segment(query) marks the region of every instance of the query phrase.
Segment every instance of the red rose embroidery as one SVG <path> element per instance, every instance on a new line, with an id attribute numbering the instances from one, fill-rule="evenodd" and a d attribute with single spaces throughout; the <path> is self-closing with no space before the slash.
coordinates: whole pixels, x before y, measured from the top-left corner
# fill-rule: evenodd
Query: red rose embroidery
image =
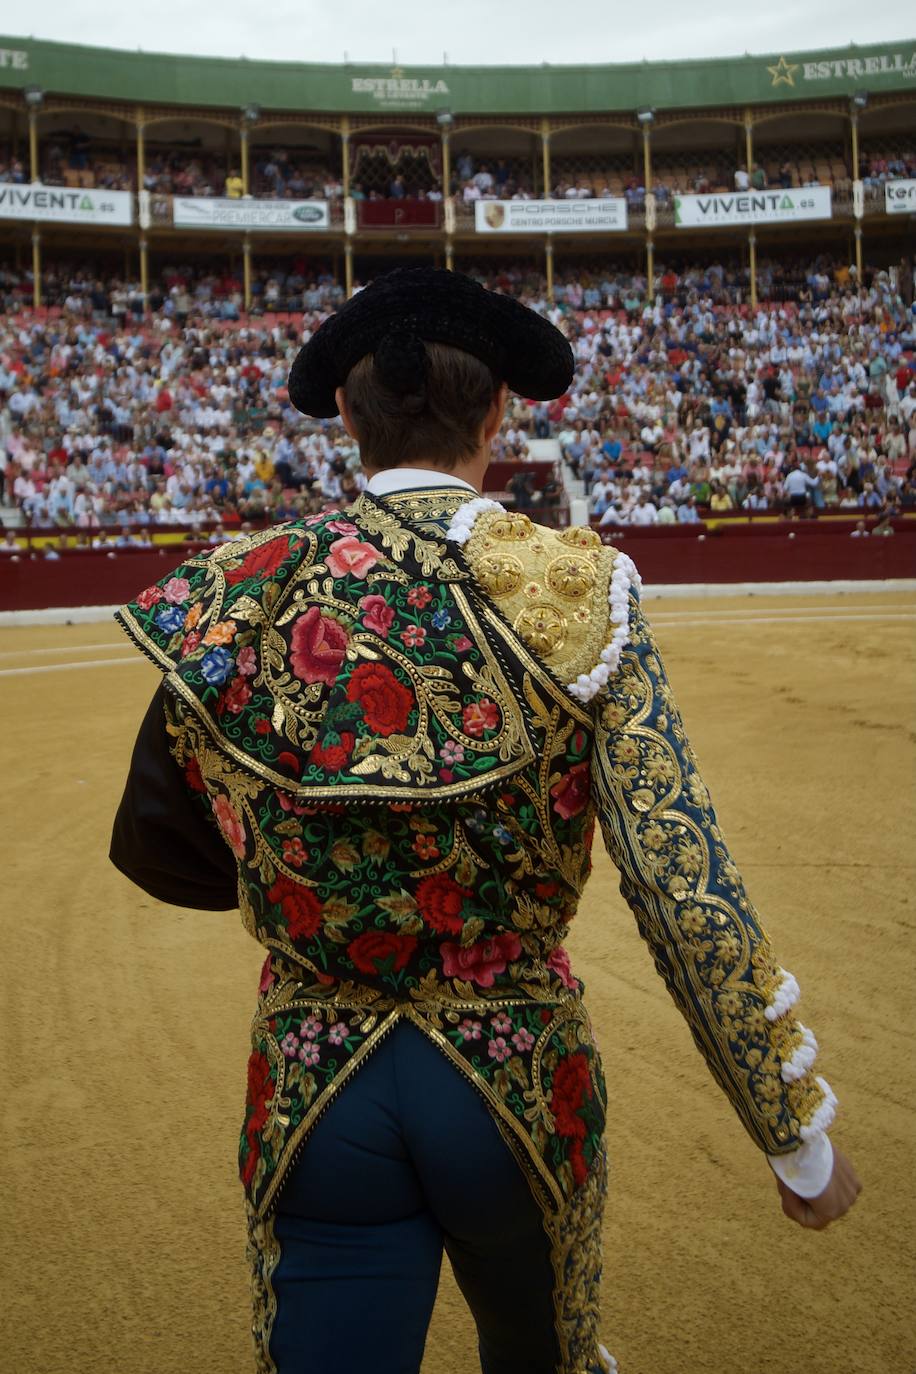
<path id="1" fill-rule="evenodd" d="M 462 930 L 464 923 L 462 912 L 464 901 L 473 895 L 469 889 L 460 886 L 446 872 L 421 879 L 417 887 L 416 898 L 421 915 L 428 925 L 441 934 L 457 934 Z"/>
<path id="2" fill-rule="evenodd" d="M 345 767 L 349 760 L 355 743 L 355 738 L 352 733 L 346 732 L 340 735 L 340 742 L 336 744 L 321 745 L 316 743 L 309 755 L 310 762 L 328 771 L 334 772 L 339 771 Z"/>
<path id="3" fill-rule="evenodd" d="M 578 1115 L 586 1099 L 592 1097 L 592 1087 L 588 1063 L 585 1054 L 575 1053 L 560 1061 L 553 1077 L 551 1100 L 551 1110 L 556 1120 L 556 1132 L 562 1136 L 583 1139 L 586 1133 L 585 1121 Z"/>
<path id="4" fill-rule="evenodd" d="M 251 698 L 251 689 L 243 676 L 236 676 L 231 682 L 223 695 L 222 702 L 222 709 L 236 713 L 240 712 Z"/>
<path id="5" fill-rule="evenodd" d="M 251 578 L 270 578 L 289 556 L 289 545 L 285 536 L 265 542 L 249 552 L 238 567 L 224 573 L 227 584 L 234 585 Z"/>
<path id="6" fill-rule="evenodd" d="M 312 890 L 284 875 L 280 875 L 275 881 L 267 893 L 269 901 L 280 906 L 291 939 L 309 938 L 315 934 L 321 922 L 322 905 Z"/>
<path id="7" fill-rule="evenodd" d="M 159 586 L 154 585 L 141 592 L 136 598 L 136 602 L 139 608 L 143 610 L 148 610 L 163 599 L 163 591 Z"/>
<path id="8" fill-rule="evenodd" d="M 590 764 L 586 762 L 572 766 L 559 782 L 550 789 L 550 794 L 553 799 L 553 809 L 564 819 L 570 819 L 580 814 L 588 805 L 590 794 Z"/>
<path id="9" fill-rule="evenodd" d="M 366 663 L 358 666 L 351 676 L 347 689 L 348 701 L 361 703 L 366 724 L 372 732 L 387 737 L 395 733 L 403 733 L 406 728 L 410 711 L 414 704 L 413 693 L 398 681 L 389 667 L 378 663 Z"/>
<path id="10" fill-rule="evenodd" d="M 464 731 L 468 735 L 480 739 L 484 733 L 496 729 L 500 723 L 500 713 L 498 707 L 488 699 L 484 698 L 480 701 L 464 707 L 462 715 Z"/>
<path id="11" fill-rule="evenodd" d="M 291 659 L 293 670 L 298 678 L 306 683 L 323 682 L 327 685 L 333 685 L 343 662 L 348 642 L 348 635 L 344 626 L 336 619 L 323 613 L 317 606 L 313 606 L 295 621 L 291 638 Z"/>
<path id="12" fill-rule="evenodd" d="M 347 946 L 348 953 L 355 967 L 364 974 L 375 975 L 380 972 L 395 972 L 404 968 L 412 956 L 417 945 L 417 937 L 370 929 L 354 939 Z"/>
<path id="13" fill-rule="evenodd" d="M 190 789 L 196 792 L 203 793 L 207 790 L 202 775 L 198 759 L 193 755 L 188 761 L 185 768 L 185 780 Z"/>
<path id="14" fill-rule="evenodd" d="M 441 947 L 443 970 L 446 977 L 468 980 L 484 987 L 492 987 L 496 976 L 504 972 L 508 963 L 521 955 L 521 941 L 514 932 L 507 932 L 485 940 L 478 941 L 464 948 L 451 942 L 444 942 Z"/>
<path id="15" fill-rule="evenodd" d="M 256 1051 L 250 1055 L 248 1063 L 246 1103 L 251 1112 L 246 1123 L 246 1134 L 249 1140 L 266 1125 L 268 1114 L 268 1104 L 274 1095 L 275 1085 L 271 1072 L 270 1062 L 262 1052 Z"/>

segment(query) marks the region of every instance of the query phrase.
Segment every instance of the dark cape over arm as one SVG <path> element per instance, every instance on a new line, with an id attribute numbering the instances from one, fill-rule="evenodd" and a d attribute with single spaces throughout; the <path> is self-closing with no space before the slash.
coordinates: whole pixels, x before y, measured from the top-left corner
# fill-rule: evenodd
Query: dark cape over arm
<path id="1" fill-rule="evenodd" d="M 207 794 L 194 795 L 169 749 L 165 715 L 165 686 L 160 682 L 142 723 L 134 748 L 124 793 L 114 821 L 109 859 L 125 876 L 159 901 L 201 910 L 232 910 L 237 908 L 237 864 L 210 815 Z"/>

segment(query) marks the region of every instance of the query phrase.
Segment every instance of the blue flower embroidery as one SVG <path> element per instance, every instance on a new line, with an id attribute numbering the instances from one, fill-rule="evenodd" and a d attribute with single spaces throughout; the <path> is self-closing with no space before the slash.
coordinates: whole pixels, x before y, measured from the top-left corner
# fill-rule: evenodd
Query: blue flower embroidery
<path id="1" fill-rule="evenodd" d="M 227 650 L 220 646 L 210 650 L 203 659 L 201 665 L 201 672 L 206 681 L 212 685 L 218 685 L 226 681 L 234 668 L 234 660 Z"/>
<path id="2" fill-rule="evenodd" d="M 440 631 L 444 630 L 450 623 L 452 618 L 449 612 L 443 609 L 440 609 L 432 615 L 431 620 L 434 627 Z"/>
<path id="3" fill-rule="evenodd" d="M 176 607 L 169 606 L 160 608 L 155 617 L 155 623 L 164 633 L 173 634 L 182 629 L 185 617 L 185 612 Z"/>

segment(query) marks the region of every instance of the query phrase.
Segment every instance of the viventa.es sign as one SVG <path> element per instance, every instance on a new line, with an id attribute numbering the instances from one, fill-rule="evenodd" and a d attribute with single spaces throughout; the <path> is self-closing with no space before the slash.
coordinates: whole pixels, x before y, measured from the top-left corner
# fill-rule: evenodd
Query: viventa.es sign
<path id="1" fill-rule="evenodd" d="M 29 185 L 0 184 L 0 219 L 102 225 L 127 226 L 133 223 L 133 195 L 128 192 L 90 190 L 74 188 L 45 186 L 39 183 Z"/>
<path id="2" fill-rule="evenodd" d="M 829 219 L 832 215 L 831 188 L 822 186 L 703 195 L 682 195 L 674 197 L 675 223 L 678 228 L 712 227 Z"/>

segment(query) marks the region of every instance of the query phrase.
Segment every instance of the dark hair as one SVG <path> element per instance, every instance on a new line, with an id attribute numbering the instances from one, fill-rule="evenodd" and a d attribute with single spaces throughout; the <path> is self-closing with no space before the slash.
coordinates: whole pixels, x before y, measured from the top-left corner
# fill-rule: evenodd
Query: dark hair
<path id="1" fill-rule="evenodd" d="M 426 365 L 414 370 L 412 381 L 402 381 L 386 368 L 383 382 L 374 354 L 365 356 L 350 370 L 345 383 L 346 405 L 355 431 L 363 463 L 374 468 L 391 468 L 422 459 L 433 460 L 446 471 L 460 461 L 472 457 L 479 445 L 482 427 L 500 384 L 488 366 L 463 350 L 436 342 L 421 343 Z"/>

